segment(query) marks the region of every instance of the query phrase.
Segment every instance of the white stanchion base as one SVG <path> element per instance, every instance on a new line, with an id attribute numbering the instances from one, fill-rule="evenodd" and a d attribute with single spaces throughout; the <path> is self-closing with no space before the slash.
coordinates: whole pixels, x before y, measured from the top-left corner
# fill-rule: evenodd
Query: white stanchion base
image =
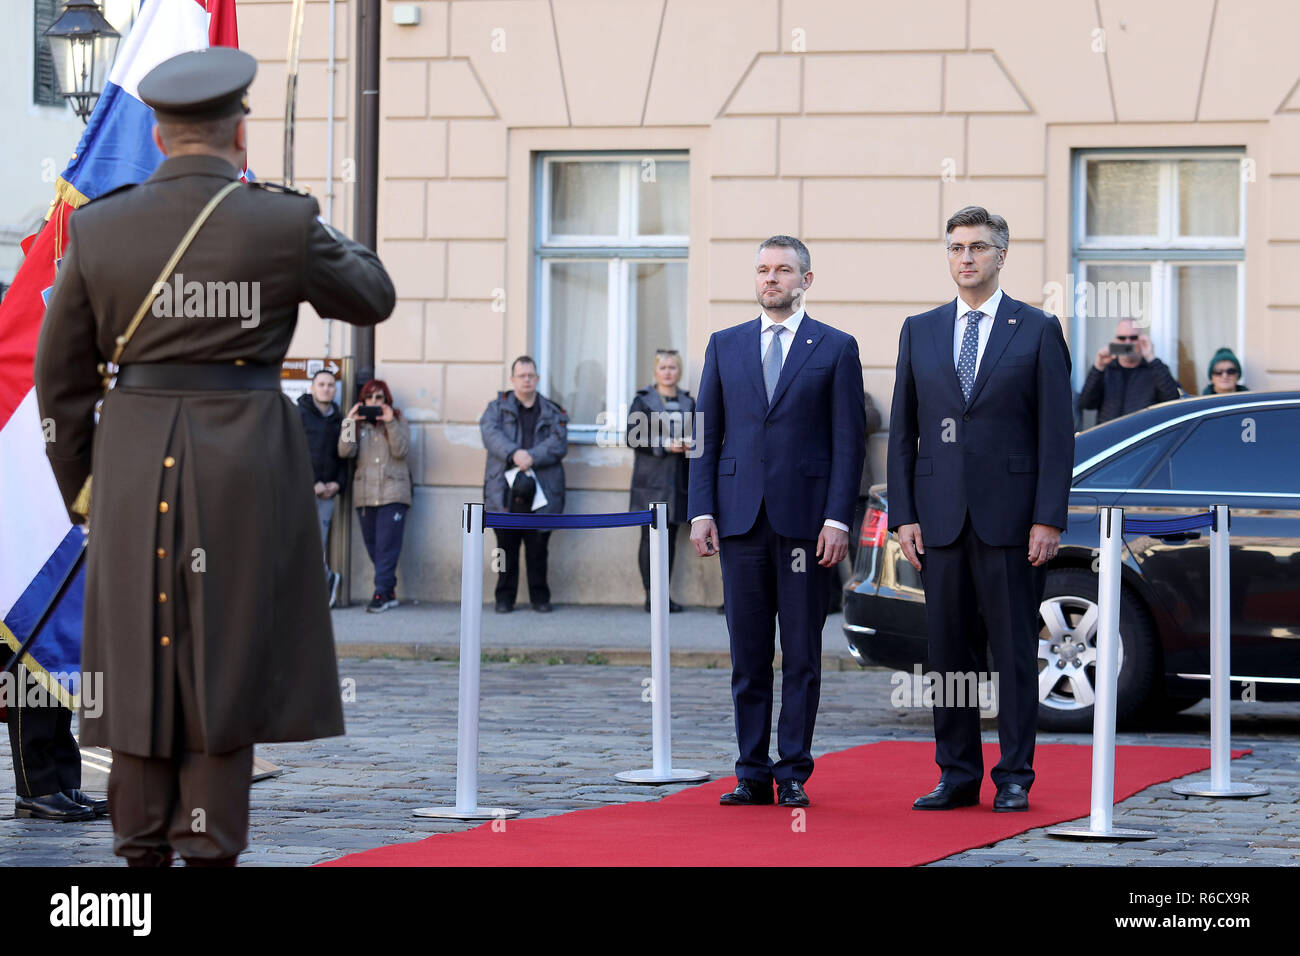
<path id="1" fill-rule="evenodd" d="M 1213 787 L 1210 781 L 1197 781 L 1184 784 L 1173 785 L 1172 790 L 1179 795 L 1213 798 L 1245 798 L 1263 795 L 1269 793 L 1269 788 L 1265 786 L 1245 783 L 1230 783 L 1227 790 L 1220 789 Z"/>
<path id="2" fill-rule="evenodd" d="M 1132 828 L 1115 827 L 1105 830 L 1093 830 L 1086 826 L 1062 826 L 1049 828 L 1046 832 L 1051 836 L 1076 839 L 1088 839 L 1122 841 L 1127 840 L 1143 840 L 1157 837 L 1157 833 L 1152 831 Z"/>
<path id="3" fill-rule="evenodd" d="M 710 772 L 676 768 L 672 768 L 664 773 L 658 774 L 652 769 L 646 769 L 620 772 L 615 775 L 618 780 L 622 782 L 640 784 L 660 784 L 682 782 L 697 782 L 707 780 L 710 776 Z"/>
<path id="4" fill-rule="evenodd" d="M 515 809 L 477 807 L 472 809 L 462 810 L 455 808 L 429 807 L 431 808 L 419 808 L 412 811 L 413 816 L 427 818 L 470 820 L 486 820 L 511 818 L 519 815 L 520 811 Z"/>

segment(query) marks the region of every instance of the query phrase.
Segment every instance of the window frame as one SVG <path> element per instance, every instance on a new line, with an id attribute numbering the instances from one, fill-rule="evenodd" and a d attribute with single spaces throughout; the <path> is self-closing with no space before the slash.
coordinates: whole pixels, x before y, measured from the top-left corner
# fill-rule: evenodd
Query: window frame
<path id="1" fill-rule="evenodd" d="M 1186 160 L 1233 160 L 1239 162 L 1247 158 L 1245 148 L 1211 147 L 1160 148 L 1076 148 L 1072 156 L 1072 194 L 1071 263 L 1075 283 L 1086 282 L 1089 265 L 1145 265 L 1151 269 L 1151 337 L 1157 356 L 1177 355 L 1178 334 L 1175 268 L 1186 265 L 1237 265 L 1236 355 L 1246 366 L 1246 285 L 1245 254 L 1247 227 L 1247 193 L 1244 180 L 1239 181 L 1238 237 L 1177 237 L 1178 162 Z M 1087 162 L 1100 159 L 1153 161 L 1161 164 L 1158 180 L 1160 234 L 1153 236 L 1087 236 Z M 1071 288 L 1072 310 L 1071 351 L 1084 359 L 1073 364 L 1074 390 L 1081 391 L 1093 360 L 1087 344 L 1090 321 L 1114 321 L 1114 317 L 1099 318 L 1089 315 L 1082 297 Z M 1177 380 L 1177 365 L 1170 368 Z"/>
<path id="2" fill-rule="evenodd" d="M 606 424 L 570 422 L 567 430 L 571 444 L 618 444 L 626 428 L 625 409 L 635 388 L 630 347 L 635 338 L 632 311 L 632 278 L 637 263 L 657 260 L 682 261 L 689 268 L 690 234 L 654 236 L 636 234 L 638 211 L 637 171 L 646 159 L 687 163 L 688 189 L 685 201 L 690 215 L 690 150 L 657 149 L 641 151 L 565 150 L 539 152 L 534 155 L 534 194 L 532 245 L 534 297 L 532 331 L 540 383 L 549 382 L 551 354 L 550 327 L 551 267 L 552 263 L 605 261 L 609 266 L 606 320 Z M 620 163 L 619 236 L 550 235 L 551 194 L 551 166 L 563 161 Z M 689 362 L 685 341 L 681 350 L 684 370 Z"/>

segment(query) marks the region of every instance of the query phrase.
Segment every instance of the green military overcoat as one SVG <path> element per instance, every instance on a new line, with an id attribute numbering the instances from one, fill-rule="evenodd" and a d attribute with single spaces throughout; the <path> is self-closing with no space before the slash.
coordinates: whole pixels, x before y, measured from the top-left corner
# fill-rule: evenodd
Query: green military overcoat
<path id="1" fill-rule="evenodd" d="M 342 708 L 308 451 L 298 411 L 279 390 L 217 391 L 115 388 L 105 398 L 97 424 L 95 406 L 103 393 L 97 367 L 107 359 L 178 242 L 205 203 L 238 173 L 219 156 L 187 155 L 167 159 L 145 183 L 113 193 L 76 211 L 69 220 L 67 245 L 42 328 L 34 371 L 41 416 L 55 425 L 47 455 L 68 507 L 93 471 L 82 669 L 103 674 L 102 713 L 82 713 L 81 742 L 141 756 L 171 756 L 183 734 L 185 748 L 219 755 L 257 742 L 311 739 L 343 733 Z M 240 363 L 279 366 L 290 345 L 301 300 L 310 302 L 320 314 L 366 326 L 381 322 L 395 305 L 392 283 L 375 254 L 321 224 L 315 199 L 299 194 L 244 184 L 218 206 L 177 266 L 170 301 L 149 311 L 122 356 L 122 363 Z"/>

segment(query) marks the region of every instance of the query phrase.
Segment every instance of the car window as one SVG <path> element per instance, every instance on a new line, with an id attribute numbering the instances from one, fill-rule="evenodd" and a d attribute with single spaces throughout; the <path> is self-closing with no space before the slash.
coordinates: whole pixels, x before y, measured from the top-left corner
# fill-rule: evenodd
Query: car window
<path id="1" fill-rule="evenodd" d="M 1203 420 L 1177 449 L 1163 468 L 1148 481 L 1147 487 L 1164 487 L 1152 482 L 1168 480 L 1168 487 L 1179 490 L 1246 492 L 1300 492 L 1300 408 L 1248 409 Z"/>
<path id="2" fill-rule="evenodd" d="M 1166 453 L 1183 429 L 1173 427 L 1134 446 L 1125 449 L 1105 462 L 1080 481 L 1077 488 L 1111 488 L 1128 489 L 1137 487 L 1152 465 Z"/>

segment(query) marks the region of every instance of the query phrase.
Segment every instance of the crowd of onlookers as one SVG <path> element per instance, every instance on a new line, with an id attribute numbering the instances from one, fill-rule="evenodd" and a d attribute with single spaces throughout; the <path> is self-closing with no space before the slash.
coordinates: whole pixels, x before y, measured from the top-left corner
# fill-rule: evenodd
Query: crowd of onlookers
<path id="1" fill-rule="evenodd" d="M 377 613 L 396 606 L 396 571 L 414 484 L 408 461 L 410 429 L 385 381 L 373 378 L 362 386 L 358 401 L 344 415 L 335 397 L 337 382 L 331 371 L 321 370 L 298 402 L 310 449 L 331 606 L 336 602 L 340 576 L 328 567 L 328 536 L 339 496 L 349 485 L 367 553 L 374 567 L 373 596 L 366 609 Z M 511 363 L 509 386 L 489 403 L 478 423 L 486 452 L 483 497 L 486 512 L 556 514 L 564 511 L 568 416 L 562 407 L 539 393 L 536 361 L 524 354 Z M 634 455 L 628 510 L 647 510 L 653 502 L 667 502 L 669 578 L 675 563 L 677 530 L 687 523 L 688 448 L 694 420 L 695 400 L 680 384 L 683 370 L 679 352 L 663 348 L 655 354 L 654 381 L 636 391 L 629 406 L 626 440 Z M 1119 321 L 1113 340 L 1097 352 L 1078 397 L 1078 412 L 1095 409 L 1097 424 L 1186 395 L 1134 320 Z M 540 613 L 552 611 L 547 571 L 550 530 L 493 529 L 501 558 L 495 592 L 495 611 L 507 614 L 515 609 L 522 551 L 529 604 Z M 1243 391 L 1241 364 L 1229 348 L 1220 348 L 1209 363 L 1203 395 Z M 869 454 L 863 467 L 849 560 L 852 564 L 873 478 Z M 642 525 L 637 557 L 648 612 L 650 608 L 650 530 Z M 867 436 L 881 427 L 881 416 L 866 394 Z M 840 582 L 831 577 L 831 611 L 840 607 Z M 681 606 L 669 600 L 670 612 L 682 611 Z M 348 466 L 347 459 L 356 459 L 354 474 Z"/>

